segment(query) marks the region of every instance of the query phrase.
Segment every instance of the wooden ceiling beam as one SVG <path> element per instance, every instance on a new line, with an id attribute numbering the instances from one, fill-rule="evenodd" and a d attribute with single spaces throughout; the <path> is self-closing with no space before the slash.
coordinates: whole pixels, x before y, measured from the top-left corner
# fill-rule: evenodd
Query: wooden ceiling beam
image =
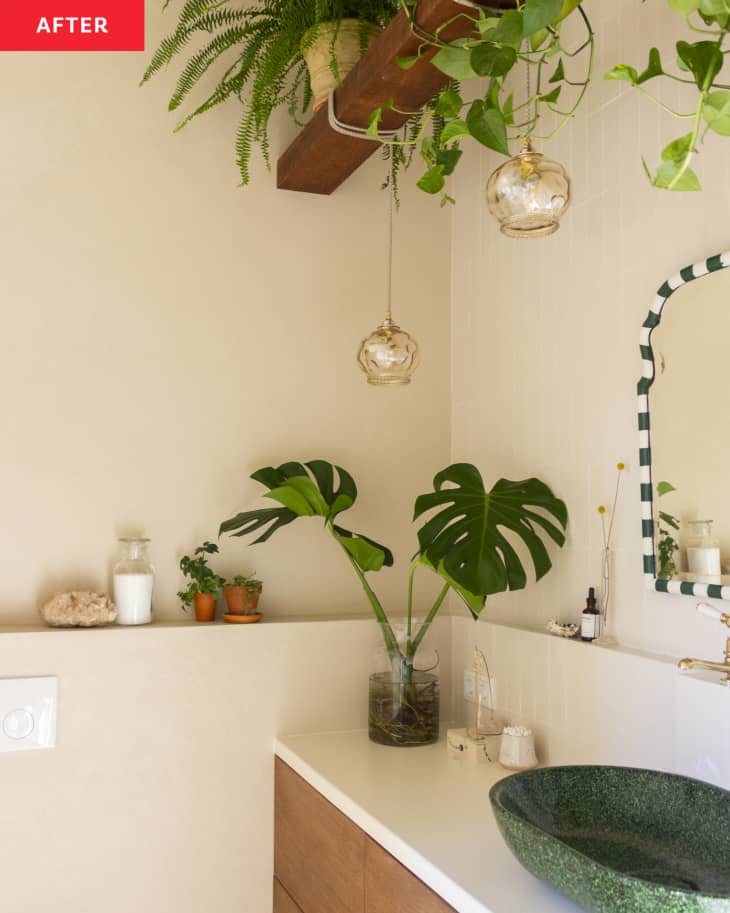
<path id="1" fill-rule="evenodd" d="M 407 15 L 401 10 L 378 37 L 334 94 L 337 119 L 346 124 L 365 129 L 372 111 L 392 98 L 397 108 L 403 111 L 417 111 L 448 83 L 448 77 L 429 63 L 438 49 L 430 47 L 415 65 L 406 71 L 398 66 L 397 58 L 415 56 L 422 41 L 411 30 Z M 277 187 L 283 189 L 329 195 L 338 187 L 380 147 L 378 142 L 346 136 L 332 129 L 329 124 L 327 105 L 322 105 L 279 159 L 277 165 Z M 458 0 L 421 0 L 418 5 L 418 26 L 427 32 L 433 33 L 445 23 L 450 22 L 439 34 L 442 39 L 448 41 L 468 36 L 473 30 L 468 9 L 478 5 L 494 9 L 514 9 L 514 0 L 489 0 L 479 4 L 465 3 Z M 386 130 L 400 128 L 409 117 L 384 109 L 381 127 Z"/>

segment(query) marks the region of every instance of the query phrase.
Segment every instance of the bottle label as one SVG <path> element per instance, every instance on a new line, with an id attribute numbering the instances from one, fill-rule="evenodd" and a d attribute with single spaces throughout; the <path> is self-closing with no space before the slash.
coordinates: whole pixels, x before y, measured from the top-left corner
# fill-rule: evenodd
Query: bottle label
<path id="1" fill-rule="evenodd" d="M 582 617 L 581 634 L 581 638 L 592 640 L 598 636 L 598 622 L 599 616 L 588 613 L 583 613 Z"/>

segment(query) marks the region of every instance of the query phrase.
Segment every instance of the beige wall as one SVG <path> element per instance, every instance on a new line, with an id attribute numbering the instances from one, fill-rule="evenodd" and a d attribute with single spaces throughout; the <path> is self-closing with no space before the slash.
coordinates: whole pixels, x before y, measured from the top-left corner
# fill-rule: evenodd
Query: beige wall
<path id="1" fill-rule="evenodd" d="M 567 163 L 575 182 L 575 206 L 556 237 L 524 245 L 501 238 L 485 212 L 482 188 L 497 159 L 469 153 L 454 185 L 451 373 L 449 377 L 446 249 L 450 217 L 422 195 L 408 193 L 397 231 L 395 289 L 401 322 L 419 336 L 425 357 L 415 385 L 399 392 L 370 390 L 354 365 L 354 348 L 381 315 L 387 199 L 373 191 L 383 168 L 376 159 L 330 200 L 277 192 L 264 172 L 250 190 L 239 193 L 231 153 L 234 111 L 222 111 L 177 138 L 163 112 L 170 79 L 137 91 L 144 55 L 5 55 L 0 55 L 5 130 L 2 136 L 4 354 L 0 366 L 0 401 L 6 429 L 2 482 L 4 575 L 0 615 L 5 622 L 32 619 L 39 599 L 59 585 L 105 585 L 116 535 L 144 529 L 152 538 L 159 574 L 158 613 L 176 618 L 177 559 L 256 493 L 246 475 L 263 463 L 300 455 L 332 457 L 353 470 L 364 496 L 354 522 L 395 546 L 401 569 L 381 575 L 388 605 L 401 604 L 404 560 L 414 544 L 409 521 L 413 497 L 449 459 L 449 412 L 454 457 L 479 463 L 487 480 L 536 474 L 550 482 L 571 508 L 570 544 L 542 585 L 494 600 L 488 617 L 540 623 L 552 615 L 574 618 L 599 571 L 598 504 L 611 498 L 616 460 L 629 463 L 616 530 L 615 604 L 618 633 L 625 642 L 664 652 L 719 652 L 720 633 L 712 622 L 695 619 L 690 600 L 645 594 L 641 577 L 635 400 L 638 331 L 656 287 L 678 267 L 727 247 L 728 159 L 720 140 L 709 145 L 700 168 L 709 193 L 685 196 L 656 193 L 644 184 L 638 154 L 654 155 L 675 128 L 627 90 L 597 80 L 578 120 L 549 150 Z M 243 630 L 220 627 L 6 634 L 0 645 L 2 675 L 58 674 L 61 682 L 57 751 L 1 757 L 3 805 L 13 838 L 6 852 L 14 892 L 43 865 L 43 890 L 5 897 L 7 908 L 32 913 L 144 909 L 267 913 L 271 870 L 271 736 L 276 732 L 364 725 L 364 683 L 375 641 L 371 622 L 272 624 Z M 253 554 L 226 543 L 223 565 L 256 569 L 266 582 L 265 609 L 269 615 L 363 609 L 362 594 L 328 544 L 295 527 Z M 598 74 L 619 56 L 631 62 L 668 17 L 659 5 L 588 1 L 600 33 Z M 150 6 L 150 44 L 163 32 L 156 4 Z M 448 683 L 448 622 L 438 634 Z"/>
<path id="2" fill-rule="evenodd" d="M 59 730 L 56 750 L 0 755 L 0 800 L 3 810 L 3 872 L 13 875 L 4 879 L 2 910 L 11 913 L 209 913 L 270 913 L 273 860 L 273 737 L 279 733 L 364 728 L 367 724 L 366 682 L 379 635 L 370 619 L 329 622 L 273 623 L 244 628 L 221 625 L 6 634 L 0 639 L 0 666 L 3 676 L 54 674 L 59 675 Z M 442 706 L 450 707 L 450 618 L 437 621 L 430 640 L 442 656 Z"/>
<path id="3" fill-rule="evenodd" d="M 378 156 L 331 198 L 275 191 L 274 176 L 259 168 L 248 190 L 238 190 L 233 141 L 238 111 L 220 110 L 175 137 L 166 107 L 174 72 L 138 90 L 146 54 L 0 54 L 0 79 L 4 124 L 0 146 L 2 202 L 3 356 L 0 362 L 0 408 L 5 428 L 0 495 L 3 510 L 1 623 L 33 619 L 39 602 L 55 589 L 79 586 L 106 588 L 117 535 L 143 532 L 150 536 L 159 578 L 155 600 L 158 618 L 177 618 L 178 558 L 205 538 L 216 538 L 219 521 L 250 505 L 259 488 L 246 477 L 268 462 L 319 457 L 340 462 L 354 474 L 363 495 L 351 522 L 395 548 L 401 569 L 380 575 L 384 597 L 392 606 L 404 599 L 404 564 L 416 542 L 410 523 L 413 499 L 448 460 L 449 372 L 448 216 L 417 191 L 408 194 L 396 230 L 394 287 L 396 316 L 421 342 L 424 362 L 411 388 L 384 391 L 368 387 L 354 359 L 358 343 L 383 317 L 385 288 L 387 195 L 377 192 L 385 168 Z M 223 545 L 223 570 L 253 569 L 264 579 L 267 614 L 367 609 L 352 572 L 316 530 L 292 528 L 250 554 L 237 540 Z M 148 48 L 173 26 L 172 11 L 163 17 L 157 2 L 148 4 Z M 274 149 L 282 147 L 293 129 L 287 122 L 274 131 Z"/>
<path id="4" fill-rule="evenodd" d="M 452 433 L 454 458 L 479 462 L 488 478 L 540 475 L 567 501 L 571 516 L 569 543 L 552 573 L 536 587 L 494 599 L 488 617 L 542 623 L 550 617 L 575 618 L 584 604 L 586 587 L 598 584 L 600 569 L 600 526 L 596 507 L 612 498 L 617 460 L 628 464 L 615 532 L 614 604 L 617 633 L 625 643 L 671 654 L 719 655 L 723 640 L 718 624 L 696 617 L 692 599 L 646 594 L 642 578 L 635 390 L 640 371 L 638 333 L 658 286 L 682 266 L 728 248 L 727 214 L 730 201 L 730 161 L 725 140 L 709 136 L 697 165 L 705 193 L 671 194 L 653 190 L 642 175 L 641 154 L 654 164 L 663 145 L 678 134 L 677 124 L 624 84 L 602 81 L 599 76 L 619 60 L 640 66 L 650 44 L 657 44 L 671 61 L 673 42 L 682 37 L 681 20 L 660 3 L 586 1 L 598 35 L 596 77 L 578 117 L 545 151 L 564 162 L 573 179 L 574 203 L 559 232 L 549 239 L 519 242 L 502 237 L 483 205 L 483 186 L 500 159 L 491 153 L 468 152 L 452 189 L 459 202 L 454 212 L 452 271 Z"/>
<path id="5" fill-rule="evenodd" d="M 259 489 L 246 478 L 256 467 L 289 459 L 329 458 L 352 470 L 362 493 L 351 524 L 392 545 L 399 562 L 376 582 L 388 609 L 403 609 L 407 560 L 416 545 L 410 522 L 413 499 L 449 459 L 449 217 L 416 192 L 408 194 L 395 231 L 395 313 L 422 343 L 423 364 L 411 388 L 383 391 L 368 387 L 354 360 L 359 340 L 381 320 L 384 304 L 388 197 L 377 192 L 384 170 L 378 156 L 331 199 L 275 191 L 273 176 L 259 168 L 252 188 L 238 191 L 233 152 L 236 109 L 219 112 L 177 137 L 165 109 L 173 75 L 137 89 L 146 54 L 2 54 L 0 64 L 4 125 L 0 146 L 2 198 L 3 356 L 0 360 L 0 406 L 5 428 L 0 494 L 3 516 L 0 624 L 33 621 L 39 602 L 55 589 L 82 586 L 106 589 L 117 535 L 149 534 L 158 575 L 155 603 L 158 619 L 180 619 L 178 557 L 205 538 L 215 538 L 220 520 L 251 504 Z M 378 633 L 369 621 L 264 624 L 253 629 L 181 627 L 80 632 L 3 633 L 0 643 L 2 676 L 58 674 L 60 692 L 57 750 L 0 756 L 0 791 L 6 821 L 5 870 L 16 873 L 3 896 L 3 909 L 28 913 L 127 913 L 134 909 L 181 913 L 266 913 L 270 908 L 272 853 L 272 739 L 275 733 L 366 725 L 366 682 Z M 264 610 L 268 617 L 367 612 L 367 603 L 348 565 L 315 524 L 292 527 L 252 553 L 237 540 L 223 542 L 220 568 L 254 570 L 265 580 Z M 438 644 L 444 671 L 444 707 L 449 707 L 449 627 L 444 621 Z M 150 3 L 148 46 L 171 26 Z M 274 147 L 283 146 L 292 128 L 286 122 L 276 127 Z"/>

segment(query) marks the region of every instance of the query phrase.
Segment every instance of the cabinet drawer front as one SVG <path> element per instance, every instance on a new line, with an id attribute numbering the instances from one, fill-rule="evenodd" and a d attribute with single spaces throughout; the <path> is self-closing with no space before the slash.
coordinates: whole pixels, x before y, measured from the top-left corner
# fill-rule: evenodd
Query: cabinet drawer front
<path id="1" fill-rule="evenodd" d="M 456 913 L 454 909 L 370 838 L 366 838 L 366 892 L 365 913 Z"/>
<path id="2" fill-rule="evenodd" d="M 365 834 L 277 757 L 275 784 L 275 876 L 303 913 L 364 913 Z"/>
<path id="3" fill-rule="evenodd" d="M 303 913 L 300 909 L 288 894 L 277 879 L 274 879 L 273 900 L 273 913 Z"/>

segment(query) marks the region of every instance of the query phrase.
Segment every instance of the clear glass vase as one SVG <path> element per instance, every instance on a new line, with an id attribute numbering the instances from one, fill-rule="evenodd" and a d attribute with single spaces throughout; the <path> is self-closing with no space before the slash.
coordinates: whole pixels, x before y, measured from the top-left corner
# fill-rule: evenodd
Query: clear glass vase
<path id="1" fill-rule="evenodd" d="M 121 625 L 138 625 L 147 624 L 152 621 L 152 596 L 154 585 L 154 569 L 148 558 L 149 539 L 141 538 L 124 538 L 119 540 L 121 555 L 113 570 L 114 599 L 117 609 L 117 623 Z"/>
<path id="2" fill-rule="evenodd" d="M 369 739 L 379 744 L 400 747 L 407 747 L 432 744 L 439 739 L 440 692 L 439 677 L 434 671 L 438 664 L 438 654 L 429 645 L 426 637 L 410 663 L 406 658 L 408 654 L 408 636 L 406 624 L 393 624 L 392 629 L 398 644 L 397 655 L 387 649 L 385 635 L 381 640 L 373 658 L 374 671 L 369 680 Z M 420 628 L 415 620 L 412 625 L 413 637 Z"/>
<path id="3" fill-rule="evenodd" d="M 376 673 L 370 676 L 369 689 L 369 739 L 379 744 L 400 747 L 426 745 L 438 742 L 439 728 L 440 696 L 439 677 L 434 673 L 418 671 L 404 666 L 401 675 L 397 672 Z"/>

